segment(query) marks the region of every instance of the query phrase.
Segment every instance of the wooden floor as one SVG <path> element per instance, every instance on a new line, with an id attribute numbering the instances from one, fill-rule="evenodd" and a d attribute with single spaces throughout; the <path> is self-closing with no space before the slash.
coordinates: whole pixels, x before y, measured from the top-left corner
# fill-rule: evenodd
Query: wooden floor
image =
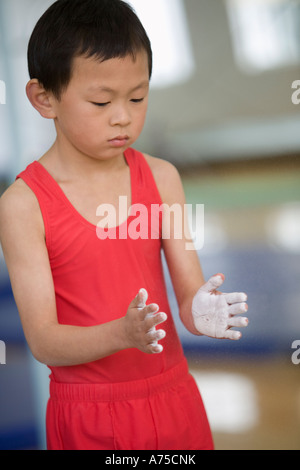
<path id="1" fill-rule="evenodd" d="M 300 365 L 295 365 L 287 359 L 275 358 L 265 360 L 258 357 L 257 359 L 239 361 L 235 359 L 230 361 L 222 362 L 199 361 L 191 358 L 189 362 L 192 373 L 199 377 L 208 375 L 212 377 L 219 374 L 228 374 L 228 383 L 234 377 L 244 377 L 252 386 L 255 393 L 255 401 L 250 408 L 250 413 L 254 405 L 256 416 L 252 425 L 246 426 L 243 431 L 233 432 L 229 429 L 227 433 L 223 427 L 222 431 L 218 430 L 218 423 L 215 430 L 213 419 L 211 423 L 216 450 L 300 450 Z M 224 396 L 224 403 L 222 403 L 222 390 L 219 390 L 218 401 L 215 405 L 220 408 L 228 406 L 228 397 Z M 213 404 L 208 400 L 206 406 L 208 415 L 213 412 L 212 408 Z M 245 402 L 250 397 L 245 396 Z M 207 399 L 204 394 L 203 400 Z M 246 421 L 250 418 L 245 416 Z M 232 399 L 234 400 L 234 393 Z"/>

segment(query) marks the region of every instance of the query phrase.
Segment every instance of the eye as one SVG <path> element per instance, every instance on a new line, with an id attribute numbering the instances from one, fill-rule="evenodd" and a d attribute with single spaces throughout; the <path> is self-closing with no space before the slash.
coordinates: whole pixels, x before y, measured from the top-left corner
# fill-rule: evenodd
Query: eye
<path id="1" fill-rule="evenodd" d="M 100 103 L 92 102 L 92 104 L 99 107 L 103 107 L 107 106 L 110 102 Z"/>
<path id="2" fill-rule="evenodd" d="M 141 99 L 132 99 L 131 102 L 136 103 L 140 103 L 144 101 L 144 98 L 139 98 Z"/>

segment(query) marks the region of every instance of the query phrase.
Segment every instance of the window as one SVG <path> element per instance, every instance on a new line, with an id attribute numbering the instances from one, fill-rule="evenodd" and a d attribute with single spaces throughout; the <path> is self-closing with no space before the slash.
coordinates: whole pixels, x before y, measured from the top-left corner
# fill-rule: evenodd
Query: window
<path id="1" fill-rule="evenodd" d="M 292 65 L 300 64 L 300 2 L 291 0 L 226 0 L 233 45 L 234 53 L 238 66 L 244 71 L 251 73 L 260 72 L 272 69 Z"/>

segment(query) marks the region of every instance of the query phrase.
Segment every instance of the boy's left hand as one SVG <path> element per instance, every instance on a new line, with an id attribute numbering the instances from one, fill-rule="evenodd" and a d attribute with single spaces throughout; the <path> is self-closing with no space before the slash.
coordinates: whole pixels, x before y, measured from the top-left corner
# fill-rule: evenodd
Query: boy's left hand
<path id="1" fill-rule="evenodd" d="M 224 276 L 221 274 L 217 274 L 209 279 L 199 290 L 193 299 L 192 308 L 192 313 L 196 329 L 203 335 L 215 338 L 224 339 L 239 340 L 242 336 L 239 331 L 230 330 L 233 327 L 244 327 L 248 326 L 248 318 L 237 316 L 235 315 L 245 313 L 248 309 L 246 302 L 248 296 L 244 293 L 221 293 L 216 290 L 224 283 Z"/>

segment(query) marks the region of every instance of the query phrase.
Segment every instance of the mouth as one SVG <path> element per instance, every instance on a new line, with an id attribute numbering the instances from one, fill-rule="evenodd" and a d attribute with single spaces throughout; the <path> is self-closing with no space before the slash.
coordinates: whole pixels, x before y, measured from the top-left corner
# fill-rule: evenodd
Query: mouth
<path id="1" fill-rule="evenodd" d="M 115 138 L 109 140 L 109 142 L 112 146 L 117 147 L 121 147 L 125 146 L 128 142 L 129 140 L 129 136 L 125 135 L 121 135 L 114 137 Z"/>

